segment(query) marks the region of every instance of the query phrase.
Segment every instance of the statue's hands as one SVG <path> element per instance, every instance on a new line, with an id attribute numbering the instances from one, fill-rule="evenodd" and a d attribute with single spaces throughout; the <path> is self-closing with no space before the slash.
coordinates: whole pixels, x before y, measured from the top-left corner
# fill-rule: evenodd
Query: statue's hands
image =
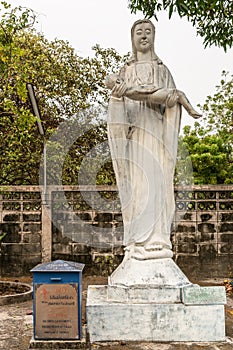
<path id="1" fill-rule="evenodd" d="M 121 98 L 125 93 L 127 89 L 127 87 L 125 83 L 126 82 L 116 82 L 116 83 L 113 88 L 112 91 L 111 95 L 114 97 L 119 98 Z"/>
<path id="2" fill-rule="evenodd" d="M 194 119 L 198 119 L 202 117 L 202 114 L 199 113 L 194 110 L 189 113 Z"/>
<path id="3" fill-rule="evenodd" d="M 166 103 L 167 107 L 171 108 L 171 107 L 175 106 L 175 105 L 178 101 L 179 97 L 176 92 L 175 90 L 174 92 L 169 95 L 166 101 Z"/>

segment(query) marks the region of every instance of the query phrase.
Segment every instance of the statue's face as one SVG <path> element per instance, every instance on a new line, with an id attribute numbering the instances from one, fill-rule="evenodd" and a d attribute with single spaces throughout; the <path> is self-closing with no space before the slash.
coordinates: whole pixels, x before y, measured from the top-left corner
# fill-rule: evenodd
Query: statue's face
<path id="1" fill-rule="evenodd" d="M 154 38 L 153 37 L 153 31 L 151 26 L 150 23 L 141 23 L 136 25 L 134 30 L 133 37 L 135 47 L 137 51 L 145 53 L 151 50 L 153 43 Z"/>

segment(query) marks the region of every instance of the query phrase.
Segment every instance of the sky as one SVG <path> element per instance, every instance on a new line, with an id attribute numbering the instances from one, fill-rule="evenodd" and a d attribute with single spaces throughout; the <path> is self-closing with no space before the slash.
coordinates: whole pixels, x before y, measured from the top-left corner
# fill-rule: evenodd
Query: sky
<path id="1" fill-rule="evenodd" d="M 31 8 L 38 13 L 38 19 L 37 30 L 45 35 L 50 41 L 56 38 L 67 40 L 76 51 L 78 55 L 83 57 L 92 56 L 92 47 L 98 43 L 102 48 L 113 48 L 123 55 L 131 50 L 130 29 L 135 20 L 143 18 L 142 13 L 132 14 L 128 8 L 128 0 L 13 0 L 6 0 L 13 6 L 22 6 Z M 185 92 L 194 107 L 205 102 L 207 95 L 213 95 L 221 79 L 221 72 L 225 70 L 233 74 L 233 48 L 226 53 L 222 48 L 213 47 L 204 49 L 203 39 L 196 36 L 196 29 L 185 19 L 180 19 L 177 15 L 169 21 L 167 12 L 163 12 L 158 15 L 158 22 L 152 19 L 156 27 L 155 48 L 156 53 L 171 72 L 175 81 L 177 88 Z M 183 110 L 182 126 L 193 124 L 194 120 Z"/>

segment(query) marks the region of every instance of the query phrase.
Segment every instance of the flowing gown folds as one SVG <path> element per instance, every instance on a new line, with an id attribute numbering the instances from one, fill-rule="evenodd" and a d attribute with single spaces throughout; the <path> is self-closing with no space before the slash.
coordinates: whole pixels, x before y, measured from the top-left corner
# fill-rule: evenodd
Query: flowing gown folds
<path id="1" fill-rule="evenodd" d="M 177 103 L 171 108 L 153 103 L 132 100 L 126 97 L 119 99 L 111 97 L 109 102 L 108 121 L 108 137 L 115 174 L 121 202 L 124 227 L 124 245 L 129 246 L 133 244 L 149 247 L 159 245 L 171 250 L 170 233 L 175 208 L 173 181 L 181 114 L 181 106 Z M 130 62 L 121 69 L 120 74 L 128 86 L 152 85 L 161 88 L 176 88 L 170 72 L 165 65 L 157 60 L 147 62 Z"/>

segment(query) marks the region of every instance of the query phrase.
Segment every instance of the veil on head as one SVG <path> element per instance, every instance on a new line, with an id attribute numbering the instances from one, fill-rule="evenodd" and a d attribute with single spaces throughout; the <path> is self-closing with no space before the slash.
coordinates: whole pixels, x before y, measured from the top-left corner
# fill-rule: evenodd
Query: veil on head
<path id="1" fill-rule="evenodd" d="M 143 23 L 149 23 L 152 29 L 153 39 L 152 47 L 151 50 L 151 54 L 152 60 L 158 60 L 159 63 L 163 63 L 155 53 L 154 49 L 155 31 L 155 27 L 153 23 L 148 19 L 140 19 L 142 20 L 137 20 L 133 25 L 131 29 L 131 33 L 132 51 L 132 55 L 129 60 L 128 63 L 134 62 L 137 61 L 137 51 L 135 45 L 133 35 L 134 37 L 134 32 L 136 25 Z"/>

